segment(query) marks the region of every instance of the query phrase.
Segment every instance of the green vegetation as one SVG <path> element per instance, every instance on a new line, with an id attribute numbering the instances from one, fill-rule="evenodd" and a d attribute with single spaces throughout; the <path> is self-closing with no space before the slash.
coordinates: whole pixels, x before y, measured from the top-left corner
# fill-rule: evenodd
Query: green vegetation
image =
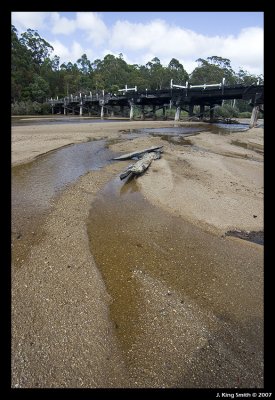
<path id="1" fill-rule="evenodd" d="M 170 87 L 171 78 L 175 84 L 184 85 L 188 81 L 191 85 L 218 83 L 225 77 L 226 84 L 243 84 L 248 85 L 258 82 L 263 84 L 263 77 L 252 75 L 246 71 L 240 70 L 234 73 L 229 59 L 213 56 L 196 60 L 199 64 L 189 76 L 181 63 L 173 57 L 167 66 L 163 66 L 156 56 L 145 65 L 127 64 L 122 54 L 117 57 L 108 53 L 103 60 L 97 59 L 91 62 L 84 53 L 75 63 L 71 62 L 60 64 L 60 58 L 56 55 L 52 56 L 54 49 L 47 41 L 40 37 L 39 32 L 29 29 L 19 36 L 16 29 L 12 24 L 11 33 L 11 89 L 12 115 L 33 114 L 46 114 L 50 112 L 49 106 L 44 103 L 47 98 L 61 98 L 71 94 L 81 93 L 85 94 L 103 89 L 107 92 L 115 93 L 119 88 L 137 86 L 139 90 L 159 90 Z M 237 99 L 233 108 L 238 112 L 250 112 L 251 108 L 248 103 Z M 224 115 L 228 114 L 228 108 L 222 111 Z"/>

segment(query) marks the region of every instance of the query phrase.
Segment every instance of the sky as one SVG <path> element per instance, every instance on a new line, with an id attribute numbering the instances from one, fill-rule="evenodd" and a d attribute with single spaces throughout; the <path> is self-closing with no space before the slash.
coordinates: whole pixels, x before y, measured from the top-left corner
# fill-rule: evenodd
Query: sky
<path id="1" fill-rule="evenodd" d="M 159 58 L 162 65 L 167 66 L 172 58 L 176 58 L 189 74 L 198 66 L 197 59 L 217 56 L 230 59 L 232 68 L 236 73 L 240 68 L 254 75 L 263 74 L 263 68 L 264 12 L 134 12 L 36 12 L 11 12 L 11 21 L 20 34 L 29 28 L 37 31 L 41 37 L 50 43 L 54 48 L 52 55 L 60 56 L 60 64 L 70 62 L 74 63 L 85 53 L 91 62 L 97 59 L 103 59 L 106 54 L 123 55 L 123 59 L 130 64 L 144 65 L 155 57 Z"/>

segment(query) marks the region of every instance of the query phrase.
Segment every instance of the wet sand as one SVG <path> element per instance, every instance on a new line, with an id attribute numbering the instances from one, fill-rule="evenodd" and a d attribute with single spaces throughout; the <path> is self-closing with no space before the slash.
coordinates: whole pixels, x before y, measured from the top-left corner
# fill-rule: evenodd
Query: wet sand
<path id="1" fill-rule="evenodd" d="M 191 259 L 191 252 L 179 279 L 181 283 L 189 276 L 189 283 L 182 286 L 176 284 L 178 269 L 166 281 L 164 264 L 160 269 L 162 277 L 155 274 L 150 268 L 134 267 L 129 278 L 138 282 L 142 320 L 138 339 L 125 348 L 112 313 L 113 293 L 103 271 L 96 263 L 99 255 L 91 253 L 87 231 L 87 220 L 91 230 L 90 207 L 96 204 L 98 193 L 107 183 L 121 172 L 128 162 L 114 163 L 99 171 L 89 172 L 55 198 L 52 207 L 41 223 L 35 226 L 36 240 L 28 233 L 26 242 L 28 252 L 12 270 L 12 387 L 227 387 L 263 387 L 262 329 L 263 319 L 263 273 L 262 246 L 235 238 L 221 238 L 228 229 L 263 230 L 263 155 L 255 150 L 263 149 L 263 128 L 256 128 L 249 131 L 222 136 L 206 132 L 188 138 L 194 146 L 181 146 L 164 141 L 157 137 L 139 138 L 110 145 L 111 150 L 125 152 L 164 143 L 164 152 L 161 160 L 156 160 L 145 174 L 136 181 L 141 194 L 152 204 L 152 214 L 156 210 L 155 222 L 163 215 L 161 222 L 177 218 L 178 223 L 190 222 L 191 235 L 208 235 L 201 247 L 209 246 L 213 237 L 210 256 L 197 267 Z M 122 134 L 119 130 L 161 126 L 174 126 L 173 122 L 146 122 L 100 123 L 102 124 L 34 126 L 17 126 L 12 128 L 12 161 L 14 166 L 26 162 L 42 154 L 65 145 L 105 137 L 116 139 Z M 197 286 L 195 276 L 199 279 L 203 262 L 210 267 L 212 250 L 216 256 L 204 282 L 207 288 Z M 147 355 L 142 347 L 145 341 L 152 350 Z M 250 149 L 231 143 L 237 141 L 250 145 Z M 96 235 L 96 240 L 104 241 L 104 235 Z M 149 248 L 144 252 L 138 245 L 139 254 L 150 252 Z M 13 262 L 22 255 L 13 253 Z M 146 234 L 152 236 L 154 224 Z M 174 252 L 180 254 L 180 242 Z M 235 300 L 231 291 L 235 287 Z M 171 237 L 174 228 L 170 225 Z M 215 296 L 209 299 L 212 290 Z M 191 272 L 186 269 L 191 264 Z"/>

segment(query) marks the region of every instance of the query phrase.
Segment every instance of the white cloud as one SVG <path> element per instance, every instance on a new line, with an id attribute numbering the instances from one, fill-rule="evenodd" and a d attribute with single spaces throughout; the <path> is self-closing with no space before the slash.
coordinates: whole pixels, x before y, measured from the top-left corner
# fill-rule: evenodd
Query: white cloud
<path id="1" fill-rule="evenodd" d="M 52 26 L 51 31 L 54 34 L 63 34 L 68 35 L 73 33 L 77 33 L 77 31 L 84 31 L 83 38 L 87 41 L 91 41 L 94 46 L 98 46 L 104 43 L 108 38 L 109 34 L 108 29 L 101 18 L 99 14 L 91 12 L 77 12 L 74 19 L 70 19 L 60 15 L 58 12 L 52 12 L 51 15 L 51 22 Z"/>
<path id="2" fill-rule="evenodd" d="M 26 29 L 30 29 L 37 30 L 42 28 L 45 27 L 45 20 L 49 17 L 51 13 L 49 12 L 35 12 L 31 11 L 33 12 L 12 12 L 12 24 L 20 31 L 25 31 Z"/>
<path id="3" fill-rule="evenodd" d="M 261 28 L 253 27 L 243 29 L 237 37 L 233 37 L 231 36 L 225 39 L 221 51 L 221 55 L 225 57 L 230 59 L 236 66 L 243 66 L 247 65 L 249 69 L 249 72 L 255 71 L 256 74 L 260 73 L 263 69 L 263 31 Z"/>
<path id="4" fill-rule="evenodd" d="M 87 40 L 92 41 L 93 45 L 99 46 L 99 45 L 104 43 L 108 39 L 109 33 L 108 29 L 101 18 L 97 13 L 89 12 L 76 12 L 76 22 L 77 28 L 85 31 L 87 35 Z"/>
<path id="5" fill-rule="evenodd" d="M 62 44 L 59 40 L 54 40 L 56 41 L 51 41 L 50 45 L 51 44 L 53 46 L 54 50 L 54 54 L 60 57 L 61 63 L 66 60 L 70 57 L 70 52 L 68 48 Z"/>
<path id="6" fill-rule="evenodd" d="M 115 50 L 128 53 L 136 52 L 135 63 L 147 62 L 154 57 L 158 57 L 161 61 L 176 58 L 182 62 L 186 70 L 190 73 L 196 65 L 195 60 L 198 58 L 205 58 L 215 55 L 230 59 L 233 66 L 246 65 L 250 66 L 249 70 L 253 69 L 257 73 L 261 73 L 262 69 L 263 55 L 263 29 L 254 27 L 244 29 L 236 36 L 231 35 L 226 37 L 218 36 L 206 36 L 184 28 L 167 24 L 164 20 L 154 20 L 146 24 L 138 23 L 131 23 L 127 21 L 117 21 L 113 27 L 109 47 Z"/>
<path id="7" fill-rule="evenodd" d="M 67 62 L 65 63 L 70 62 L 74 63 L 85 53 L 89 59 L 93 61 L 93 59 L 94 55 L 92 50 L 88 48 L 84 49 L 79 42 L 75 41 L 72 42 L 71 46 L 67 47 L 62 44 L 59 40 L 54 40 L 56 41 L 51 41 L 50 43 L 54 48 L 54 54 L 60 57 L 60 63 Z"/>
<path id="8" fill-rule="evenodd" d="M 60 14 L 56 12 L 52 12 L 54 13 L 51 13 L 51 22 L 53 25 L 51 29 L 52 33 L 57 34 L 64 34 L 66 35 L 71 34 L 75 31 L 76 27 L 75 21 L 59 15 Z"/>

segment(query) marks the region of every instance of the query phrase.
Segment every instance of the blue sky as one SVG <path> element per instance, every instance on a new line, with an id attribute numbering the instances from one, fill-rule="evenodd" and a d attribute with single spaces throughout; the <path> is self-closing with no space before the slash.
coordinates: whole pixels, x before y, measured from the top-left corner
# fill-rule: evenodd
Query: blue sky
<path id="1" fill-rule="evenodd" d="M 240 67 L 252 74 L 263 74 L 263 12 L 12 12 L 12 22 L 20 34 L 29 28 L 37 30 L 41 37 L 48 41 L 54 48 L 53 54 L 59 55 L 61 63 L 70 61 L 74 63 L 85 52 L 90 60 L 101 59 L 107 54 L 122 55 L 127 63 L 144 65 L 155 57 L 158 57 L 163 65 L 167 65 L 172 58 L 178 59 L 189 74 L 197 66 L 196 59 L 212 56 L 218 56 L 230 59 L 233 70 L 238 71 Z"/>

